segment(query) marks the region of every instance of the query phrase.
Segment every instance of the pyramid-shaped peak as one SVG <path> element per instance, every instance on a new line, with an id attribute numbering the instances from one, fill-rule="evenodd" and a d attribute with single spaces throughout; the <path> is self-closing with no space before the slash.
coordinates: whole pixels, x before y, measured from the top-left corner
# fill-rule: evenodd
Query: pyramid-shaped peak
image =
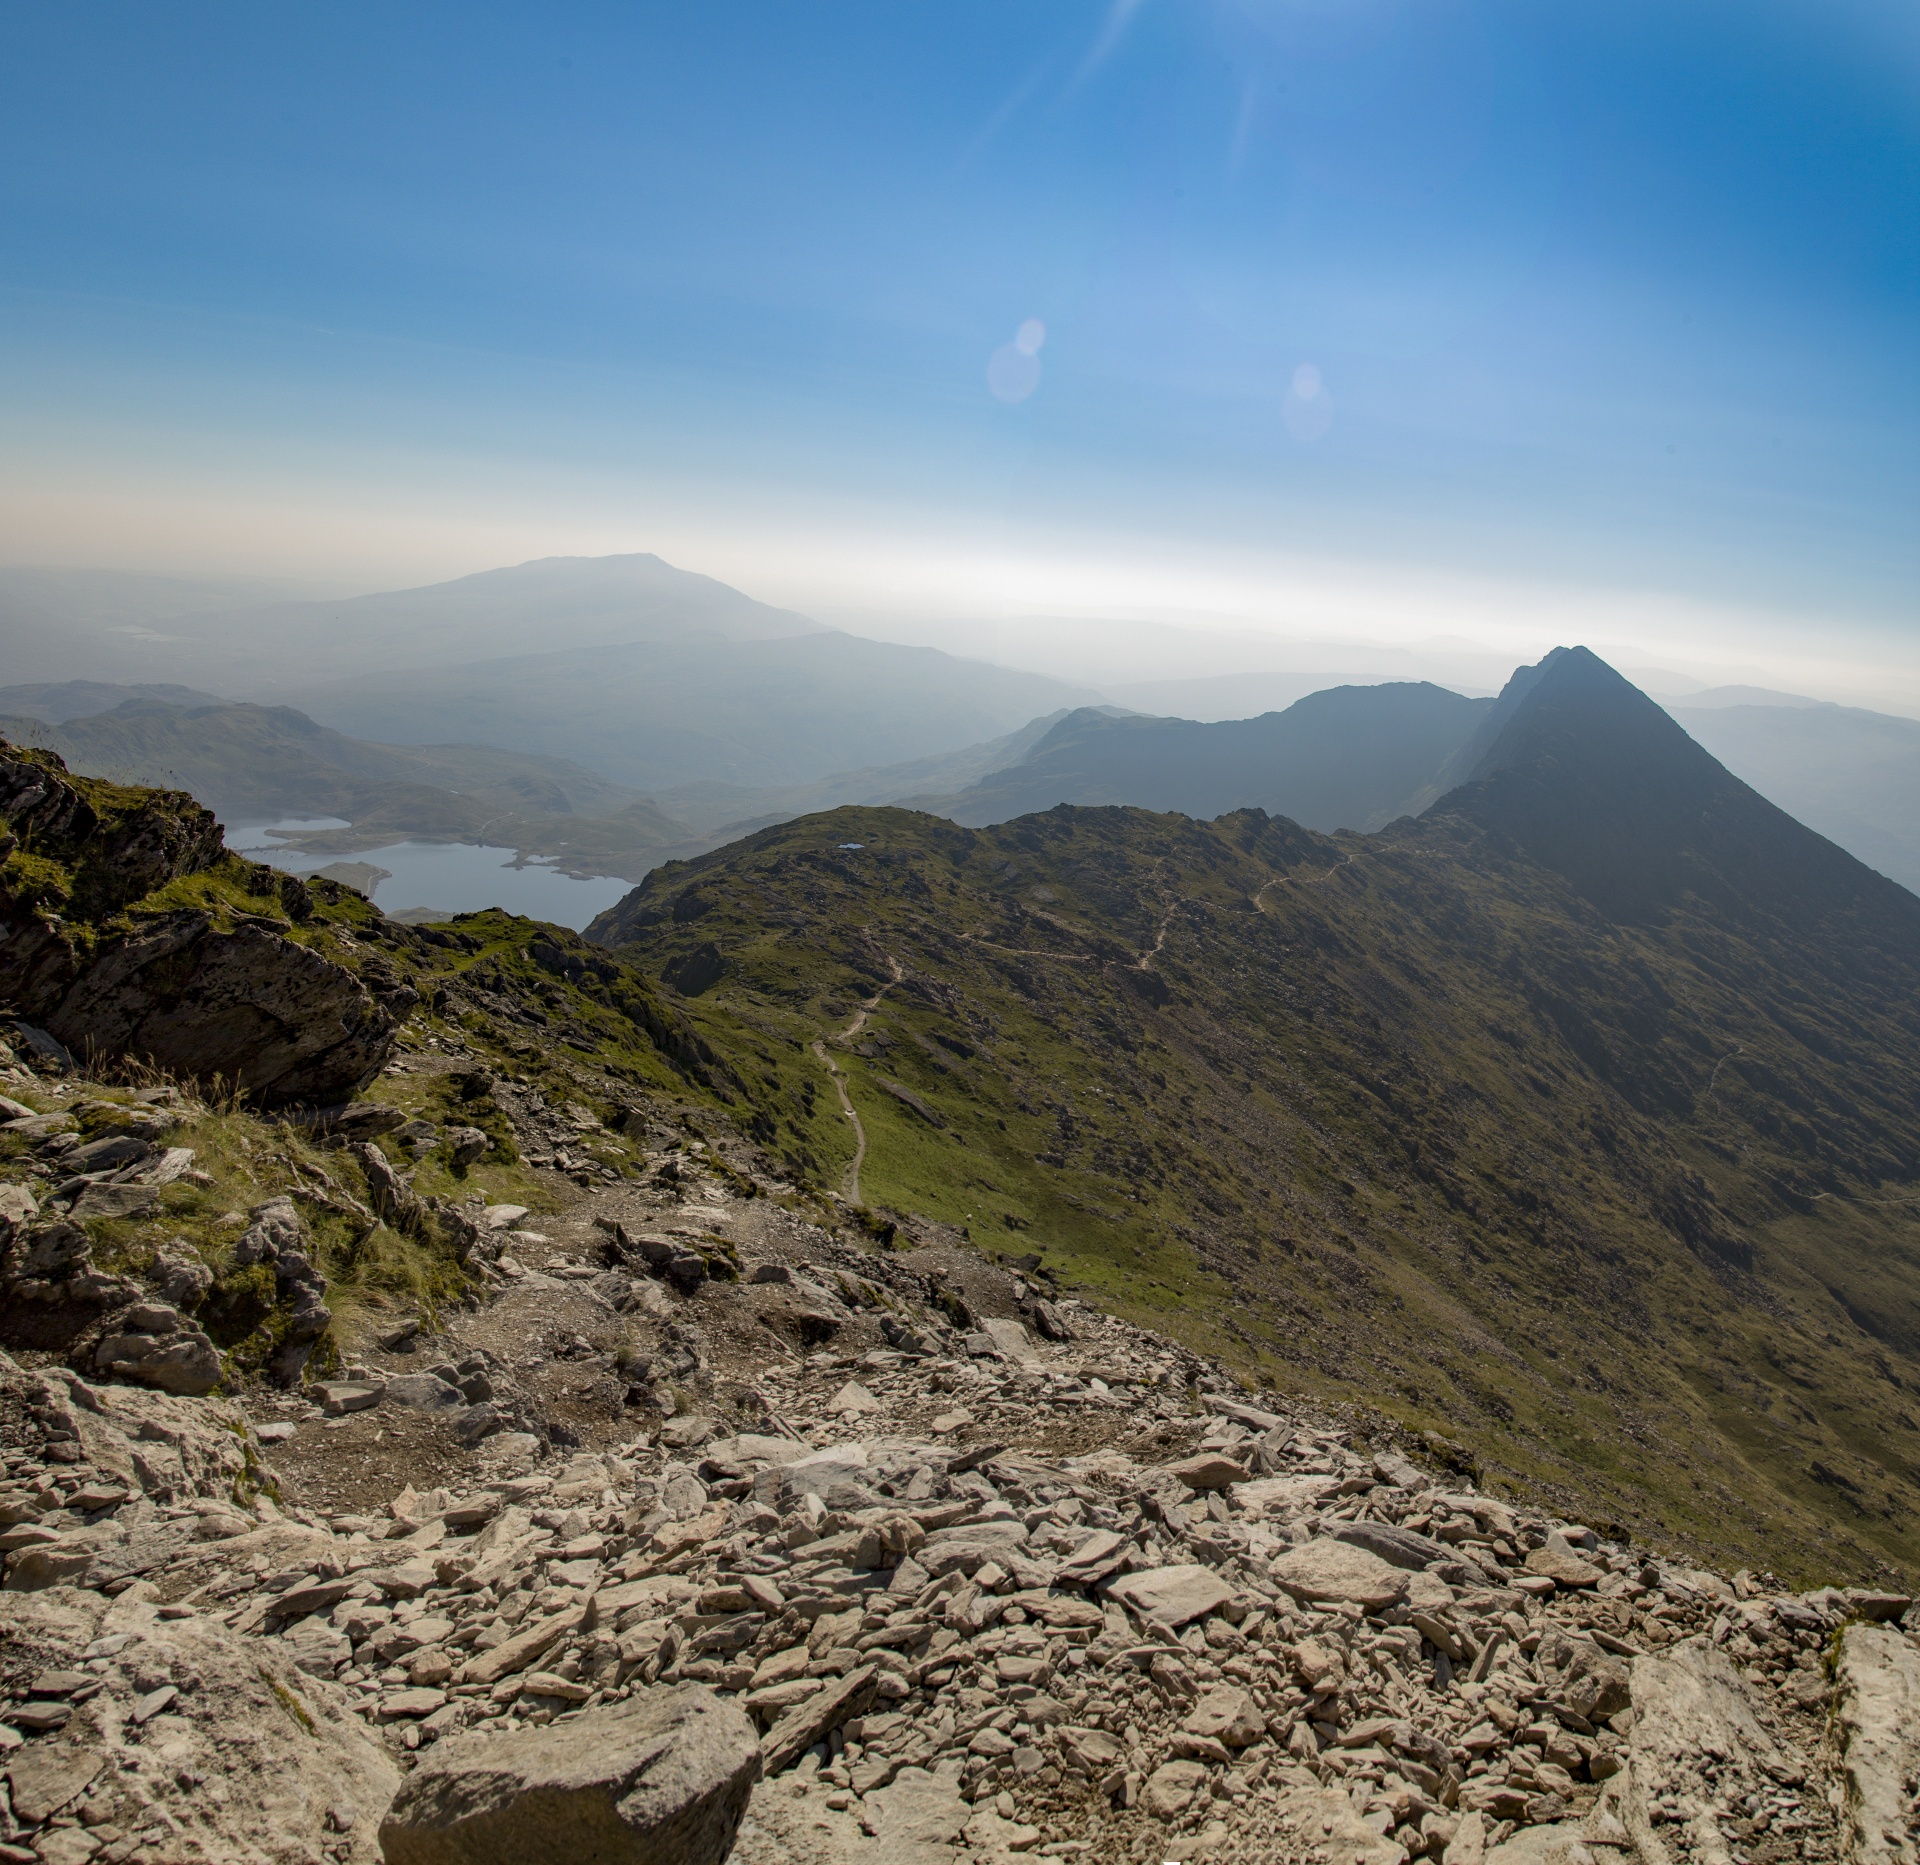
<path id="1" fill-rule="evenodd" d="M 1670 715 L 1587 648 L 1567 646 L 1515 673 L 1476 737 L 1453 761 L 1429 818 L 1494 832 L 1540 865 L 1562 874 L 1591 903 L 1613 919 L 1661 918 L 1690 895 L 1733 909 L 1801 919 L 1846 901 L 1903 892 L 1759 796 L 1694 741 Z"/>
<path id="2" fill-rule="evenodd" d="M 1587 647 L 1557 647 L 1536 665 L 1516 670 L 1476 738 L 1463 752 L 1457 781 L 1468 782 L 1549 758 L 1586 781 L 1599 781 L 1612 772 L 1642 784 L 1655 773 L 1629 769 L 1652 757 L 1660 784 L 1696 788 L 1736 781 L 1662 708 Z"/>

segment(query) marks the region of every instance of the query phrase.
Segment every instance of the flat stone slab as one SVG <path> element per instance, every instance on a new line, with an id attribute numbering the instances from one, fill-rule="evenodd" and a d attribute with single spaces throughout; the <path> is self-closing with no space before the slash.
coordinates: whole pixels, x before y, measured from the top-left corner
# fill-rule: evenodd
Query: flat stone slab
<path id="1" fill-rule="evenodd" d="M 413 1409 L 432 1410 L 462 1409 L 468 1401 L 460 1389 L 432 1374 L 400 1374 L 386 1382 L 385 1395 L 388 1402 Z"/>
<path id="2" fill-rule="evenodd" d="M 1869 1622 L 1845 1629 L 1837 1668 L 1838 1697 L 1836 1718 L 1846 1787 L 1847 1858 L 1862 1865 L 1887 1865 L 1912 1858 L 1911 1842 L 1906 1838 L 1912 1797 L 1906 1789 L 1920 1763 L 1920 1653 L 1897 1629 Z"/>
<path id="3" fill-rule="evenodd" d="M 1192 1491 L 1219 1491 L 1248 1481 L 1250 1473 L 1241 1463 L 1221 1453 L 1203 1453 L 1166 1467 L 1167 1472 Z"/>
<path id="4" fill-rule="evenodd" d="M 384 1382 L 357 1382 L 330 1382 L 319 1384 L 314 1389 L 324 1409 L 338 1415 L 371 1408 L 380 1402 L 387 1390 Z"/>
<path id="5" fill-rule="evenodd" d="M 1205 1616 L 1235 1597 L 1233 1589 L 1211 1568 L 1196 1564 L 1169 1566 L 1128 1575 L 1110 1584 L 1107 1591 L 1141 1616 L 1174 1627 Z"/>
<path id="6" fill-rule="evenodd" d="M 1230 1748 L 1246 1747 L 1266 1734 L 1266 1720 L 1247 1692 L 1237 1685 L 1223 1684 L 1206 1690 L 1198 1699 L 1181 1726 L 1188 1733 L 1219 1742 Z"/>
<path id="7" fill-rule="evenodd" d="M 1270 1570 L 1273 1580 L 1302 1603 L 1353 1603 L 1371 1612 L 1385 1608 L 1403 1597 L 1407 1583 L 1407 1574 L 1364 1548 L 1322 1536 L 1300 1546 L 1275 1559 Z"/>
<path id="8" fill-rule="evenodd" d="M 1447 1545 L 1424 1535 L 1391 1524 L 1365 1521 L 1331 1525 L 1326 1532 L 1330 1537 L 1365 1549 L 1394 1566 L 1411 1571 L 1453 1561 L 1456 1557 Z"/>

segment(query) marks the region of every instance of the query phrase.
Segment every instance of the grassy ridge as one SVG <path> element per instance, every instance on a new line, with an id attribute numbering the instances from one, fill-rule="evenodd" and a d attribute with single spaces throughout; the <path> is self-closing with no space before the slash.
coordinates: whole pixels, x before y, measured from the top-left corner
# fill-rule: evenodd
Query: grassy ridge
<path id="1" fill-rule="evenodd" d="M 965 1224 L 980 1243 L 1043 1258 L 1114 1305 L 1306 1390 L 1355 1398 L 1472 1443 L 1488 1467 L 1561 1493 L 1570 1509 L 1683 1537 L 1722 1557 L 1798 1572 L 1920 1563 L 1920 1430 L 1908 1398 L 1920 1374 L 1920 1237 L 1908 1195 L 1920 1089 L 1883 971 L 1850 997 L 1780 931 L 1689 910 L 1654 925 L 1606 922 L 1552 872 L 1499 851 L 1458 821 L 1431 820 L 1370 838 L 1317 836 L 1251 811 L 1210 824 L 1118 810 L 1058 810 L 982 832 L 897 810 L 837 810 L 658 873 L 598 929 L 657 975 L 711 946 L 725 971 L 686 1011 L 713 1051 L 795 1057 L 884 987 L 869 1023 L 837 1054 L 869 1138 L 865 1198 Z M 777 1092 L 739 1070 L 777 1146 L 827 1180 L 852 1152 L 827 1084 L 796 1095 L 789 1066 Z"/>

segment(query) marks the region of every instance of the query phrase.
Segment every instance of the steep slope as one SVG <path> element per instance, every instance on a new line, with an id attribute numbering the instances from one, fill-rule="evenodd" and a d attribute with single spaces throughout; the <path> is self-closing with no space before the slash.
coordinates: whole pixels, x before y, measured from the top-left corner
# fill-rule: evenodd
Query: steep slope
<path id="1" fill-rule="evenodd" d="M 838 810 L 657 872 L 593 931 L 685 988 L 706 1039 L 743 1057 L 821 1042 L 857 1119 L 822 1134 L 816 1102 L 767 1106 L 768 1134 L 803 1169 L 842 1174 L 860 1151 L 858 1195 L 966 1225 L 1292 1384 L 1372 1400 L 1412 1423 L 1467 1438 L 1487 1465 L 1542 1482 L 1583 1515 L 1677 1526 L 1730 1555 L 1800 1571 L 1823 1538 L 1861 1566 L 1920 1557 L 1920 1236 L 1920 902 L 1778 814 L 1589 655 L 1567 654 L 1518 679 L 1477 749 L 1472 781 L 1422 820 L 1330 839 L 1249 810 L 1206 824 L 1132 810 L 1064 808 L 981 831 L 898 810 Z"/>
<path id="2" fill-rule="evenodd" d="M 559 748 L 616 781 L 652 793 L 700 781 L 759 788 L 807 783 L 854 767 L 897 763 L 967 748 L 1017 729 L 1035 717 L 1092 697 L 1045 678 L 831 631 L 783 639 L 735 642 L 713 635 L 546 653 L 333 682 L 289 696 L 317 719 L 356 736 L 406 744 L 459 739 L 548 754 Z"/>
<path id="3" fill-rule="evenodd" d="M 1836 705 L 1732 704 L 1703 707 L 1691 700 L 1667 708 L 1689 733 L 1727 767 L 1782 808 L 1910 890 L 1920 892 L 1920 721 Z"/>
<path id="4" fill-rule="evenodd" d="M 1734 777 L 1660 708 L 1587 650 L 1558 649 L 1537 667 L 1517 674 L 1456 764 L 1467 766 L 1461 781 L 1435 812 L 1495 833 L 1566 879 L 1601 911 L 1615 918 L 1657 918 L 1691 897 L 1729 915 L 1786 919 L 1806 933 L 1869 901 L 1900 916 L 1887 882 Z"/>
<path id="5" fill-rule="evenodd" d="M 906 797 L 902 801 L 977 827 L 1062 804 L 1123 804 L 1208 818 L 1254 806 L 1322 830 L 1377 828 L 1390 819 L 1473 734 L 1489 710 L 1489 702 L 1467 699 L 1429 683 L 1392 683 L 1372 687 L 1343 686 L 1307 695 L 1282 712 L 1209 724 L 1174 718 L 1138 718 L 1083 708 L 1062 721 L 1022 759 L 954 795 Z"/>

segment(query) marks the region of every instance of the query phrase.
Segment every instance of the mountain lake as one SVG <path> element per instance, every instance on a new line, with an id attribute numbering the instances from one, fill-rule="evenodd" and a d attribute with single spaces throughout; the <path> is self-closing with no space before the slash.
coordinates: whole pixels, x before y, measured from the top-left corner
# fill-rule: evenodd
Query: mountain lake
<path id="1" fill-rule="evenodd" d="M 303 874 L 325 871 L 370 895 L 386 914 L 397 917 L 418 909 L 449 915 L 493 907 L 578 930 L 631 891 L 634 883 L 614 877 L 575 878 L 537 860 L 521 864 L 515 849 L 478 845 L 405 841 L 340 856 L 317 856 L 288 848 L 271 839 L 276 831 L 287 834 L 348 827 L 339 819 L 305 818 L 233 827 L 226 832 L 228 848 L 290 873 Z"/>

